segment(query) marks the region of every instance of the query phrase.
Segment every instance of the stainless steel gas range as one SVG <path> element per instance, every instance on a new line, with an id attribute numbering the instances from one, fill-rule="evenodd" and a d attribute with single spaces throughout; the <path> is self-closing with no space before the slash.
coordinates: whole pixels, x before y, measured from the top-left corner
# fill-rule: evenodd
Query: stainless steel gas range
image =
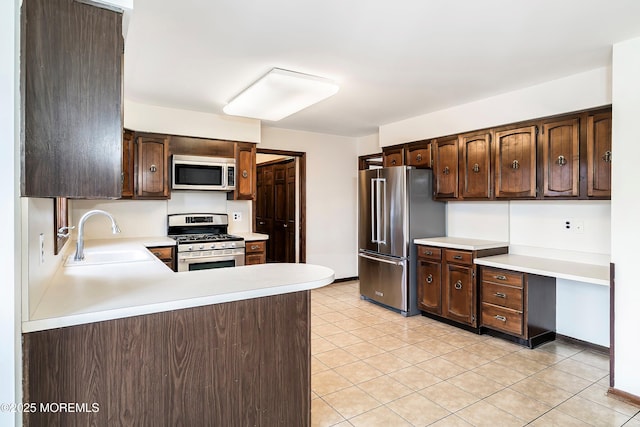
<path id="1" fill-rule="evenodd" d="M 173 214 L 168 216 L 168 237 L 175 239 L 177 243 L 177 268 L 178 272 L 227 267 L 232 267 L 244 265 L 245 251 L 245 243 L 243 238 L 228 234 L 228 218 L 227 214 L 205 213 L 197 213 L 193 214 Z"/>

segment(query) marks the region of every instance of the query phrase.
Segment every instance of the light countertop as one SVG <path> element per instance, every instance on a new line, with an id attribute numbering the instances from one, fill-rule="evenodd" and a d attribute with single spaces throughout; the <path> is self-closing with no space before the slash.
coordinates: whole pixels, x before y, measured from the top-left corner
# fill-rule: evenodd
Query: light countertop
<path id="1" fill-rule="evenodd" d="M 574 262 L 552 259 L 510 254 L 506 254 L 473 259 L 475 264 L 540 275 L 595 284 L 605 286 L 609 286 L 609 266 Z"/>
<path id="2" fill-rule="evenodd" d="M 145 251 L 150 257 L 136 257 L 137 261 L 78 266 L 60 266 L 28 320 L 22 323 L 23 333 L 186 308 L 241 300 L 319 288 L 333 282 L 334 271 L 324 266 L 305 264 L 265 264 L 175 273 L 149 252 L 144 246 L 160 246 L 170 244 L 170 239 L 157 238 L 145 239 L 126 239 L 90 240 L 85 242 L 85 253 L 105 251 Z M 75 251 L 75 245 L 69 245 L 65 259 Z"/>
<path id="3" fill-rule="evenodd" d="M 433 238 L 419 238 L 414 240 L 414 244 L 434 246 L 453 249 L 468 250 L 478 250 L 491 249 L 501 247 L 506 247 L 510 245 L 506 242 L 493 241 L 477 239 L 471 239 L 455 237 L 435 237 Z"/>
<path id="4" fill-rule="evenodd" d="M 269 235 L 260 233 L 246 232 L 233 232 L 235 233 L 230 233 L 232 234 L 241 237 L 246 241 L 254 241 L 267 240 L 269 239 Z"/>

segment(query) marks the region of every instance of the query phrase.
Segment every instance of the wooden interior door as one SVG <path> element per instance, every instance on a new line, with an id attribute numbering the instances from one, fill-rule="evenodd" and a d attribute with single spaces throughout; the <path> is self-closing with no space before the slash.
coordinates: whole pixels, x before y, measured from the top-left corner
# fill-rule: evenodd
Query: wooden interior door
<path id="1" fill-rule="evenodd" d="M 296 190 L 297 184 L 295 159 L 290 159 L 283 162 L 266 164 L 257 166 L 258 173 L 256 211 L 256 232 L 269 235 L 269 240 L 267 246 L 267 262 L 296 262 Z"/>

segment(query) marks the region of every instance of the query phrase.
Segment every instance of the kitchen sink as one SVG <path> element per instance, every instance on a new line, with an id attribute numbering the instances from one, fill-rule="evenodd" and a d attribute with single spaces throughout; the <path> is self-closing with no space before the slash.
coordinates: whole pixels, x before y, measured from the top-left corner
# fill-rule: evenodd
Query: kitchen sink
<path id="1" fill-rule="evenodd" d="M 64 266 L 83 266 L 104 264 L 149 261 L 153 260 L 154 256 L 149 252 L 145 250 L 114 250 L 110 251 L 96 250 L 89 250 L 85 249 L 84 254 L 84 259 L 79 261 L 74 260 L 75 253 L 66 258 Z"/>

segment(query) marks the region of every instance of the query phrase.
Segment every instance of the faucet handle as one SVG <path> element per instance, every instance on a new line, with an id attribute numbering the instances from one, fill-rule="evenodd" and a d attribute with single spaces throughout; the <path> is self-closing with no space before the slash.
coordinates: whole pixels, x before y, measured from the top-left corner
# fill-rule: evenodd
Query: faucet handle
<path id="1" fill-rule="evenodd" d="M 57 237 L 62 238 L 64 238 L 69 237 L 70 233 L 70 230 L 75 229 L 75 226 L 66 226 L 58 229 L 57 233 Z"/>

